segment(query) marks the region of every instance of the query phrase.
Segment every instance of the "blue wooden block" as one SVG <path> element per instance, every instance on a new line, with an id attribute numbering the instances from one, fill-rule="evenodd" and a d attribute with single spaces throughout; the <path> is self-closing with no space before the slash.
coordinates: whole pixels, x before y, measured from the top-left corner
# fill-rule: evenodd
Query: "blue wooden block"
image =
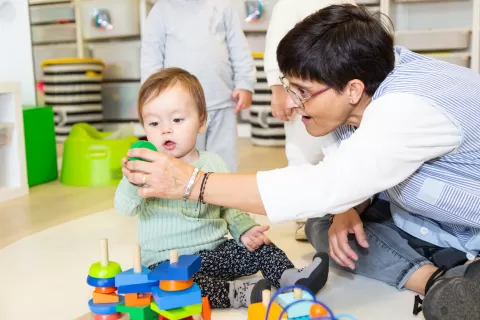
<path id="1" fill-rule="evenodd" d="M 199 255 L 181 255 L 177 263 L 170 264 L 168 260 L 161 263 L 153 270 L 147 275 L 150 280 L 178 280 L 185 281 L 191 279 L 195 273 L 199 272 L 201 265 L 201 259 Z"/>
<path id="2" fill-rule="evenodd" d="M 119 296 L 119 302 L 117 303 L 98 304 L 94 304 L 92 299 L 89 300 L 88 304 L 91 312 L 95 314 L 104 315 L 108 315 L 117 313 L 116 309 L 117 305 L 122 303 L 124 302 L 124 298 L 123 296 Z"/>
<path id="3" fill-rule="evenodd" d="M 115 287 L 115 279 L 114 277 L 110 278 L 103 278 L 105 279 L 90 277 L 92 276 L 87 276 L 87 284 L 93 287 L 105 288 L 108 287 Z"/>
<path id="4" fill-rule="evenodd" d="M 134 272 L 133 268 L 122 272 L 116 275 L 115 278 L 115 286 L 118 287 L 122 286 L 140 284 L 147 283 L 149 282 L 148 275 L 150 271 L 147 267 L 142 267 L 142 271 L 139 273 L 134 273 Z"/>
<path id="5" fill-rule="evenodd" d="M 117 290 L 118 294 L 140 293 L 145 293 L 152 292 L 152 287 L 158 287 L 159 285 L 159 281 L 149 280 L 148 282 L 140 284 L 138 284 L 123 286 L 118 287 Z"/>
<path id="6" fill-rule="evenodd" d="M 302 291 L 302 299 L 307 301 L 300 302 L 288 308 L 287 313 L 289 319 L 293 318 L 293 319 L 311 315 L 310 314 L 310 310 L 313 303 L 312 301 L 312 297 L 307 291 Z M 289 292 L 278 295 L 276 299 L 277 303 L 284 309 L 290 304 L 297 300 L 294 297 L 294 292 Z"/>
<path id="7" fill-rule="evenodd" d="M 166 291 L 162 290 L 158 287 L 152 288 L 153 297 L 157 305 L 160 310 L 167 310 L 185 307 L 187 306 L 201 304 L 202 302 L 202 296 L 201 291 L 198 285 L 194 282 L 193 286 L 188 289 L 180 291 Z"/>

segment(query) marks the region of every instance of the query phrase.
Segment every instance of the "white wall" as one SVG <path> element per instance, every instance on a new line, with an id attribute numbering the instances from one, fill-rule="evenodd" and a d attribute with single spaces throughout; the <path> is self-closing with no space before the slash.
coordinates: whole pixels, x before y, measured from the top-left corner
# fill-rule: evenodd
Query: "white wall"
<path id="1" fill-rule="evenodd" d="M 28 0 L 0 0 L 0 82 L 21 82 L 21 96 L 23 105 L 36 103 L 36 96 L 31 41 Z"/>

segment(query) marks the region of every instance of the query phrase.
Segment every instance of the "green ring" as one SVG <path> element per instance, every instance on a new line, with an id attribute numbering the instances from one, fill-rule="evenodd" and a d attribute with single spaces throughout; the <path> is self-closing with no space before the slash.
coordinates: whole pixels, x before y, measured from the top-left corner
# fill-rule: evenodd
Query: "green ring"
<path id="1" fill-rule="evenodd" d="M 151 142 L 147 141 L 140 140 L 140 141 L 135 142 L 131 147 L 130 149 L 141 148 L 146 148 L 154 151 L 158 151 L 157 149 Z M 146 161 L 144 159 L 133 157 L 129 157 L 129 160 L 132 161 L 138 160 L 142 161 Z"/>
<path id="2" fill-rule="evenodd" d="M 99 262 L 92 264 L 89 270 L 89 275 L 92 277 L 100 279 L 106 279 L 115 277 L 118 274 L 122 272 L 121 265 L 120 267 L 119 263 L 113 261 L 109 261 L 108 266 L 106 267 L 101 266 L 101 263 Z"/>

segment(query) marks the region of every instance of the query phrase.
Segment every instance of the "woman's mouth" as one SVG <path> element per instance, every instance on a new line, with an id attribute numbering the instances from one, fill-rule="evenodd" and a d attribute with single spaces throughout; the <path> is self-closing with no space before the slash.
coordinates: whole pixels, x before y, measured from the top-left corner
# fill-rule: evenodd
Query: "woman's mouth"
<path id="1" fill-rule="evenodd" d="M 306 124 L 311 120 L 311 117 L 307 116 L 302 116 L 302 121 L 305 125 Z"/>
<path id="2" fill-rule="evenodd" d="M 171 151 L 171 150 L 175 149 L 176 145 L 176 143 L 170 140 L 166 140 L 168 141 L 165 141 L 163 145 L 164 149 Z"/>

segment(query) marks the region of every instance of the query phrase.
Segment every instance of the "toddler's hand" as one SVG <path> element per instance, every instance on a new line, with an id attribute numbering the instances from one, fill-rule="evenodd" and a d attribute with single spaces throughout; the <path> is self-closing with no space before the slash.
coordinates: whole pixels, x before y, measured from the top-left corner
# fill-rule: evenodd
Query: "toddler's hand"
<path id="1" fill-rule="evenodd" d="M 240 240 L 245 246 L 248 250 L 252 252 L 259 248 L 263 245 L 269 245 L 272 241 L 264 234 L 269 228 L 269 226 L 254 226 L 243 234 L 240 238 Z"/>
<path id="2" fill-rule="evenodd" d="M 252 92 L 242 89 L 237 89 L 233 91 L 232 95 L 232 99 L 237 102 L 236 103 L 235 108 L 235 113 L 237 113 L 242 110 L 245 109 L 249 108 L 252 102 Z"/>

